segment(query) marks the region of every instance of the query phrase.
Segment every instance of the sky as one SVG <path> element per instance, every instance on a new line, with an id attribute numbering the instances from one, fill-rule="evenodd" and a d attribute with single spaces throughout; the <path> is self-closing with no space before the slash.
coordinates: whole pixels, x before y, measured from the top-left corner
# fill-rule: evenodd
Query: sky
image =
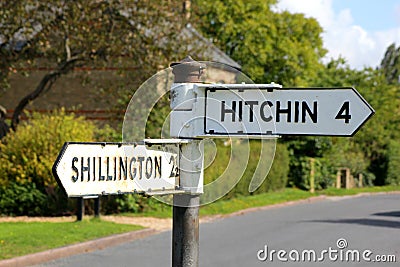
<path id="1" fill-rule="evenodd" d="M 312 17 L 316 18 L 324 30 L 322 37 L 324 41 L 324 46 L 328 51 L 327 57 L 323 59 L 325 63 L 332 58 L 344 57 L 351 67 L 358 69 L 365 67 L 375 67 L 379 66 L 387 47 L 393 43 L 396 43 L 396 47 L 400 47 L 400 0 L 279 0 L 277 7 L 278 10 L 287 10 L 292 13 L 303 13 L 308 17 Z"/>

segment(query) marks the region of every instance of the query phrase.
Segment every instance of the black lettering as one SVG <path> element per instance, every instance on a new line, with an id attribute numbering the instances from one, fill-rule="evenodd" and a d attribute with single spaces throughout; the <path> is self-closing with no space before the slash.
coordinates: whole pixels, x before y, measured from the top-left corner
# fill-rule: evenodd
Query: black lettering
<path id="1" fill-rule="evenodd" d="M 263 121 L 268 122 L 269 122 L 274 118 L 271 115 L 268 117 L 265 116 L 265 107 L 267 106 L 271 107 L 274 105 L 269 101 L 265 101 L 261 104 L 260 111 L 260 115 Z"/>
<path id="2" fill-rule="evenodd" d="M 153 170 L 153 166 L 152 159 L 153 158 L 149 157 L 146 159 L 146 163 L 145 166 L 146 164 L 145 172 L 146 172 L 145 174 L 147 179 L 151 178 L 151 177 Z M 150 169 L 149 171 L 149 167 L 150 165 Z"/>
<path id="3" fill-rule="evenodd" d="M 124 180 L 127 180 L 128 175 L 127 174 L 127 169 L 128 171 L 127 164 L 127 157 L 124 158 L 124 161 L 122 157 L 120 157 L 119 160 L 119 167 L 120 165 L 119 172 L 119 180 L 122 180 L 122 173 L 124 176 Z M 124 162 L 125 159 L 125 164 Z"/>
<path id="4" fill-rule="evenodd" d="M 107 170 L 106 174 L 107 178 L 107 182 L 108 181 L 112 180 L 113 177 L 109 175 L 110 167 L 109 157 L 106 157 Z"/>
<path id="5" fill-rule="evenodd" d="M 102 161 L 101 157 L 98 158 L 99 166 L 99 181 L 103 181 L 105 180 L 105 176 L 102 175 L 101 171 Z"/>
<path id="6" fill-rule="evenodd" d="M 104 181 L 106 177 L 103 175 L 101 175 L 101 157 L 99 157 L 99 181 Z"/>
<path id="7" fill-rule="evenodd" d="M 169 177 L 171 178 L 172 177 L 177 177 L 176 173 L 175 172 L 175 168 L 176 158 L 173 156 L 171 156 L 169 162 L 170 165 L 172 162 L 172 167 L 171 172 Z"/>
<path id="8" fill-rule="evenodd" d="M 297 101 L 295 101 L 295 115 L 294 122 L 297 123 L 299 122 L 299 118 L 300 110 L 299 111 L 300 103 Z"/>
<path id="9" fill-rule="evenodd" d="M 222 101 L 221 110 L 221 121 L 224 122 L 225 120 L 225 114 L 227 113 L 231 113 L 232 115 L 232 122 L 235 122 L 236 108 L 236 102 L 234 101 L 232 101 L 232 109 L 226 109 L 225 106 L 225 101 Z"/>
<path id="10" fill-rule="evenodd" d="M 79 176 L 79 172 L 77 167 L 75 166 L 75 162 L 78 162 L 78 158 L 76 157 L 75 156 L 72 160 L 72 166 L 71 166 L 73 171 L 75 172 L 76 176 L 73 176 L 71 177 L 73 182 L 77 182 Z"/>
<path id="11" fill-rule="evenodd" d="M 349 123 L 352 116 L 351 117 L 350 110 L 350 105 L 349 101 L 345 101 L 335 118 L 336 119 L 343 119 L 347 125 Z"/>
<path id="12" fill-rule="evenodd" d="M 250 107 L 249 116 L 249 122 L 253 122 L 254 113 L 253 108 L 256 105 L 258 105 L 258 101 L 245 101 L 245 105 L 249 105 L 250 106 L 249 109 Z"/>
<path id="13" fill-rule="evenodd" d="M 93 181 L 95 181 L 96 177 L 95 178 L 96 174 L 96 169 L 95 165 L 96 167 L 95 161 L 95 157 L 93 157 Z"/>
<path id="14" fill-rule="evenodd" d="M 85 158 L 81 157 L 81 180 L 83 183 L 84 179 L 84 172 L 86 171 L 88 174 L 88 181 L 90 181 L 90 158 L 87 158 L 87 166 L 84 166 L 84 159 Z"/>
<path id="15" fill-rule="evenodd" d="M 139 179 L 142 179 L 143 173 L 143 161 L 146 159 L 143 157 L 137 157 L 137 159 L 139 162 Z"/>
<path id="16" fill-rule="evenodd" d="M 239 122 L 243 121 L 242 120 L 243 114 L 243 101 L 239 101 Z"/>
<path id="17" fill-rule="evenodd" d="M 117 177 L 117 159 L 118 158 L 114 157 L 114 181 L 116 181 Z"/>
<path id="18" fill-rule="evenodd" d="M 280 101 L 277 101 L 276 116 L 276 122 L 280 122 L 280 115 L 282 114 L 286 114 L 287 116 L 287 122 L 291 122 L 291 101 L 288 101 L 288 108 L 284 109 L 285 108 L 281 108 L 281 104 Z"/>
<path id="19" fill-rule="evenodd" d="M 308 113 L 308 114 L 313 122 L 313 123 L 317 123 L 318 118 L 318 114 L 317 112 L 318 110 L 317 101 L 314 101 L 313 104 L 313 110 L 312 112 L 310 108 L 305 101 L 303 101 L 302 104 L 302 123 L 305 123 L 306 121 L 306 113 Z"/>
<path id="20" fill-rule="evenodd" d="M 155 167 L 154 178 L 158 177 L 157 176 L 157 171 L 159 175 L 159 178 L 161 178 L 161 172 L 162 168 L 161 167 L 162 158 L 160 155 L 159 158 L 155 157 L 154 159 L 155 163 Z"/>
<path id="21" fill-rule="evenodd" d="M 132 168 L 132 165 L 136 163 L 136 158 L 134 157 L 132 157 L 130 161 L 129 169 L 130 171 L 129 170 L 131 180 L 134 180 L 132 179 L 136 178 L 137 171 L 136 167 Z M 132 172 L 133 169 L 133 174 Z"/>

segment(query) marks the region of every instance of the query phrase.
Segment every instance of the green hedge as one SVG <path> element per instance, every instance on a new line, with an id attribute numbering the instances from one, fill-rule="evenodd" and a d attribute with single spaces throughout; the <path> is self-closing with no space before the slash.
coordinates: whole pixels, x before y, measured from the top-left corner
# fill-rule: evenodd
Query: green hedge
<path id="1" fill-rule="evenodd" d="M 334 185 L 336 170 L 329 160 L 325 158 L 313 158 L 305 156 L 300 156 L 298 157 L 292 157 L 290 165 L 291 170 L 290 175 L 290 185 L 301 188 L 301 189 L 310 190 L 311 186 L 310 184 L 312 159 L 314 162 L 314 189 L 324 189 Z"/>
<path id="2" fill-rule="evenodd" d="M 63 109 L 49 114 L 34 113 L 28 116 L 28 120 L 21 123 L 15 132 L 11 132 L 0 141 L 0 172 L 2 173 L 0 181 L 0 215 L 27 215 L 31 216 L 42 215 L 67 215 L 75 213 L 76 205 L 76 198 L 68 199 L 60 190 L 51 172 L 52 166 L 64 143 L 68 141 L 101 141 L 116 142 L 121 141 L 121 135 L 107 125 L 100 127 L 82 117 L 77 117 L 72 114 L 66 114 Z M 125 195 L 121 196 L 114 196 L 102 197 L 102 209 L 103 213 L 130 212 L 143 212 L 160 205 L 156 200 L 138 195 Z M 93 201 L 85 201 L 86 214 L 93 214 Z"/>
<path id="3" fill-rule="evenodd" d="M 46 195 L 36 188 L 36 185 L 33 183 L 27 183 L 23 185 L 14 182 L 10 182 L 7 186 L 0 186 L 0 214 L 9 215 L 19 216 L 23 215 L 27 215 L 31 216 L 45 213 L 47 199 Z"/>
<path id="4" fill-rule="evenodd" d="M 388 154 L 387 158 L 388 162 L 387 169 L 387 175 L 386 184 L 395 185 L 399 185 L 400 183 L 400 141 L 394 141 L 394 140 L 390 142 L 388 150 Z"/>
<path id="5" fill-rule="evenodd" d="M 286 187 L 289 168 L 289 156 L 287 148 L 285 144 L 278 143 L 276 148 L 274 160 L 270 170 L 266 178 L 259 188 L 255 192 L 251 193 L 249 191 L 249 185 L 259 162 L 266 159 L 260 159 L 261 142 L 257 140 L 252 140 L 250 143 L 250 157 L 247 163 L 246 169 L 243 176 L 238 183 L 224 198 L 231 198 L 239 195 L 243 196 L 253 194 L 258 194 L 281 189 Z M 220 142 L 216 142 L 218 153 L 214 163 L 205 172 L 205 183 L 209 183 L 219 177 L 224 171 L 230 158 L 230 146 L 225 146 Z M 239 172 L 244 166 L 236 166 Z"/>
<path id="6" fill-rule="evenodd" d="M 287 186 L 289 169 L 289 153 L 285 144 L 278 143 L 276 148 L 274 160 L 267 178 L 256 192 L 257 193 L 262 193 L 270 191 L 274 191 L 282 189 Z"/>
<path id="7" fill-rule="evenodd" d="M 0 159 L 0 170 L 2 174 L 1 185 L 6 185 L 11 182 L 16 182 L 20 184 L 35 183 L 39 189 L 48 186 L 55 186 L 56 182 L 52 175 L 51 170 L 53 164 L 65 141 L 93 141 L 95 125 L 86 121 L 83 118 L 65 114 L 64 109 L 48 114 L 33 113 L 29 120 L 24 122 L 18 127 L 16 132 L 10 132 L 6 137 L 1 140 L 0 145 L 1 154 Z"/>
<path id="8" fill-rule="evenodd" d="M 56 182 L 52 175 L 51 168 L 65 141 L 91 141 L 94 137 L 95 125 L 84 120 L 84 118 L 66 114 L 64 110 L 60 110 L 49 114 L 43 114 L 35 113 L 30 116 L 28 120 L 21 123 L 15 132 L 11 132 L 4 138 L 0 142 L 0 171 L 1 175 L 0 184 L 1 199 L 0 204 L 0 214 L 35 215 L 53 214 L 63 212 L 65 212 L 59 209 L 67 209 L 68 202 L 58 189 Z"/>

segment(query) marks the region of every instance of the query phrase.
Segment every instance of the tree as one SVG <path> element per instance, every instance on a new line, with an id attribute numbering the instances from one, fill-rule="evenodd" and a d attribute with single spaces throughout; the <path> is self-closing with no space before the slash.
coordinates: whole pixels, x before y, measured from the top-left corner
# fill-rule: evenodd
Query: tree
<path id="1" fill-rule="evenodd" d="M 396 48 L 396 46 L 393 42 L 387 49 L 385 53 L 384 57 L 381 62 L 380 68 L 383 72 L 385 76 L 388 83 L 391 84 L 400 84 L 400 47 Z"/>
<path id="2" fill-rule="evenodd" d="M 368 170 L 374 173 L 376 177 L 375 184 L 381 185 L 386 183 L 388 152 L 387 150 L 392 140 L 399 140 L 400 136 L 400 121 L 399 117 L 400 111 L 400 102 L 398 86 L 388 83 L 384 74 L 381 70 L 366 68 L 359 70 L 351 69 L 344 59 L 339 58 L 328 63 L 324 69 L 318 73 L 318 78 L 311 83 L 312 86 L 337 87 L 349 86 L 355 87 L 371 106 L 375 109 L 376 113 L 362 128 L 354 137 L 339 141 L 335 137 L 332 142 L 344 148 L 339 153 L 344 154 L 354 155 L 361 151 L 364 155 L 357 157 L 361 160 L 363 158 L 368 161 Z M 347 162 L 351 165 L 351 159 Z"/>
<path id="3" fill-rule="evenodd" d="M 272 6 L 278 1 L 274 0 L 258 0 L 254 1 L 236 0 L 201 1 L 196 0 L 194 12 L 199 19 L 198 25 L 203 33 L 210 38 L 227 54 L 242 65 L 244 71 L 257 83 L 277 82 L 286 85 L 302 85 L 306 79 L 314 78 L 318 69 L 322 67 L 320 60 L 326 53 L 322 46 L 322 29 L 314 18 L 305 18 L 303 14 L 292 14 L 286 11 L 278 13 L 273 11 Z"/>
<path id="4" fill-rule="evenodd" d="M 75 1 L 65 0 L 54 1 L 50 0 L 39 1 L 33 0 L 12 0 L 0 2 L 0 85 L 3 90 L 7 89 L 9 75 L 18 71 L 20 66 L 29 67 L 40 65 L 47 65 L 54 70 L 46 74 L 34 90 L 22 98 L 13 115 L 11 128 L 15 129 L 19 121 L 19 116 L 26 105 L 51 88 L 60 76 L 73 71 L 76 67 L 99 68 L 112 65 L 138 67 L 135 73 L 136 80 L 140 82 L 154 72 L 160 65 L 165 66 L 172 61 L 180 60 L 186 52 L 186 48 L 180 32 L 185 22 L 184 16 L 180 16 L 181 8 L 181 1 L 162 0 L 158 1 L 125 1 L 79 0 Z M 30 71 L 25 71 L 26 75 L 30 75 Z"/>

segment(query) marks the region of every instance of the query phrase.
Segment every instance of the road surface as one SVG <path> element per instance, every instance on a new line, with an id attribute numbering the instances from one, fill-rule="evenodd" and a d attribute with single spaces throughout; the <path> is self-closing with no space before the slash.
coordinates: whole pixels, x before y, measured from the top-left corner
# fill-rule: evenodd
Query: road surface
<path id="1" fill-rule="evenodd" d="M 221 219 L 208 223 L 201 224 L 200 231 L 200 266 L 336 266 L 399 266 L 400 260 L 400 194 L 379 194 L 355 197 L 333 197 L 312 202 L 267 209 Z M 171 266 L 171 230 L 147 238 L 97 251 L 61 259 L 36 266 L 45 267 L 55 266 L 59 267 L 102 266 L 106 267 L 133 266 Z M 396 256 L 396 263 L 390 262 L 382 263 L 375 260 L 393 261 Z"/>

